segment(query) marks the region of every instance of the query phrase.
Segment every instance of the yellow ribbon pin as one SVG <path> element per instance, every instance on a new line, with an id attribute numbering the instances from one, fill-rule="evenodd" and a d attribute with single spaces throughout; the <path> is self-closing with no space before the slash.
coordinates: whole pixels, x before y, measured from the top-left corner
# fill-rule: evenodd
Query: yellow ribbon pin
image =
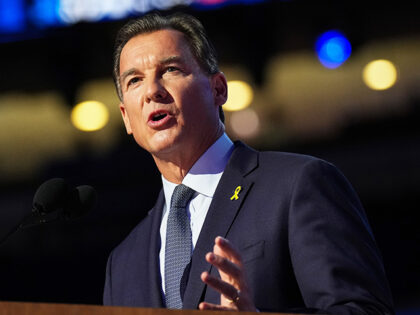
<path id="1" fill-rule="evenodd" d="M 229 199 L 231 200 L 235 200 L 233 199 L 238 200 L 239 198 L 239 196 L 238 195 L 241 190 L 241 186 L 237 186 L 239 187 L 236 187 L 235 191 L 231 198 Z"/>

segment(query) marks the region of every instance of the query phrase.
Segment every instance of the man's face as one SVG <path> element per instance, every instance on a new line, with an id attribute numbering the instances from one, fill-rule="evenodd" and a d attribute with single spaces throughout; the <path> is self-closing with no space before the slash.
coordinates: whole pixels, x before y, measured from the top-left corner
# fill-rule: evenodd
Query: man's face
<path id="1" fill-rule="evenodd" d="M 222 105 L 226 99 L 226 81 L 222 73 L 211 76 L 205 74 L 195 59 L 183 34 L 174 30 L 161 30 L 150 33 L 141 34 L 129 40 L 122 50 L 120 61 L 120 79 L 123 97 L 123 102 L 119 105 L 128 134 L 133 134 L 137 143 L 156 157 L 160 157 L 177 152 L 189 152 L 216 134 L 220 126 L 218 107 Z"/>

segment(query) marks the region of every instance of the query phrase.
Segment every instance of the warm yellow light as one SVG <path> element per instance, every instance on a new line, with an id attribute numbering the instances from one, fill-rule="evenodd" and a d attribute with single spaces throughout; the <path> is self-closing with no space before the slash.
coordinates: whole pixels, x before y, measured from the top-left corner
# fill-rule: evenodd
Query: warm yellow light
<path id="1" fill-rule="evenodd" d="M 228 81 L 228 98 L 227 102 L 223 105 L 223 109 L 227 111 L 238 111 L 243 109 L 249 106 L 253 99 L 253 91 L 250 85 L 243 81 Z"/>
<path id="2" fill-rule="evenodd" d="M 86 101 L 76 105 L 73 109 L 71 113 L 71 120 L 74 126 L 79 129 L 83 131 L 93 131 L 101 129 L 105 126 L 109 119 L 109 114 L 108 110 L 104 104 L 100 102 L 96 101 Z"/>
<path id="3" fill-rule="evenodd" d="M 255 136 L 258 134 L 260 125 L 259 118 L 257 114 L 253 109 L 249 108 L 241 111 L 234 112 L 230 117 L 229 121 L 232 129 L 235 133 L 237 135 L 244 138 L 250 138 Z"/>
<path id="4" fill-rule="evenodd" d="M 397 72 L 396 68 L 393 63 L 387 60 L 382 59 L 376 60 L 371 62 L 366 65 L 363 71 L 363 79 L 366 85 L 370 88 L 376 90 L 384 90 L 389 88 L 393 86 L 397 79 Z"/>

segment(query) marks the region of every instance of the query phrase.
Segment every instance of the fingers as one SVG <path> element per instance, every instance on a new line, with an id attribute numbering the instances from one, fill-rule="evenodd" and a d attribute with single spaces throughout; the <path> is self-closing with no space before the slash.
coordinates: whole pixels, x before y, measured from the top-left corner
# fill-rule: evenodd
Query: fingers
<path id="1" fill-rule="evenodd" d="M 239 278 L 241 274 L 241 270 L 239 266 L 234 263 L 227 258 L 222 257 L 224 256 L 217 255 L 213 253 L 209 253 L 207 254 L 206 255 L 206 260 L 220 271 L 226 274 L 231 279 L 237 279 Z"/>
<path id="2" fill-rule="evenodd" d="M 215 238 L 214 253 L 218 255 L 219 255 L 228 259 L 234 262 L 234 263 L 241 264 L 241 257 L 239 253 L 230 242 L 226 239 L 219 236 Z"/>
<path id="3" fill-rule="evenodd" d="M 200 275 L 202 281 L 220 293 L 220 305 L 213 304 L 204 302 L 200 304 L 199 308 L 204 310 L 231 310 L 252 311 L 256 310 L 249 287 L 245 271 L 240 254 L 228 240 L 219 236 L 215 240 L 215 244 L 212 252 L 206 254 L 204 259 L 219 270 L 220 278 L 209 274 L 208 272 L 204 272 Z"/>
<path id="4" fill-rule="evenodd" d="M 202 310 L 207 310 L 224 311 L 228 311 L 237 310 L 237 308 L 230 307 L 219 305 L 214 304 L 205 302 L 203 302 L 199 304 L 199 309 Z"/>
<path id="5" fill-rule="evenodd" d="M 235 287 L 228 283 L 222 280 L 211 275 L 207 272 L 203 272 L 201 275 L 201 278 L 203 282 L 212 287 L 220 293 L 225 298 L 227 302 L 237 300 L 238 296 L 238 291 Z"/>

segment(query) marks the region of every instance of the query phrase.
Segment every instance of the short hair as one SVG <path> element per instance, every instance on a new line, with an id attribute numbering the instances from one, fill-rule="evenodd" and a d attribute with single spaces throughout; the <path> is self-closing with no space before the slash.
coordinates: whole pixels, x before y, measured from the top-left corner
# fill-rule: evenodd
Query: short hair
<path id="1" fill-rule="evenodd" d="M 122 89 L 120 79 L 120 58 L 123 48 L 130 39 L 138 35 L 166 29 L 170 29 L 178 31 L 182 33 L 187 41 L 193 55 L 203 71 L 210 75 L 218 73 L 219 69 L 215 50 L 209 39 L 201 22 L 193 16 L 183 13 L 177 13 L 167 16 L 163 16 L 157 12 L 153 12 L 136 19 L 130 21 L 123 26 L 117 34 L 113 59 L 114 63 L 113 68 L 113 77 L 119 99 L 123 101 Z M 224 123 L 224 115 L 221 105 L 218 110 L 220 118 Z"/>

